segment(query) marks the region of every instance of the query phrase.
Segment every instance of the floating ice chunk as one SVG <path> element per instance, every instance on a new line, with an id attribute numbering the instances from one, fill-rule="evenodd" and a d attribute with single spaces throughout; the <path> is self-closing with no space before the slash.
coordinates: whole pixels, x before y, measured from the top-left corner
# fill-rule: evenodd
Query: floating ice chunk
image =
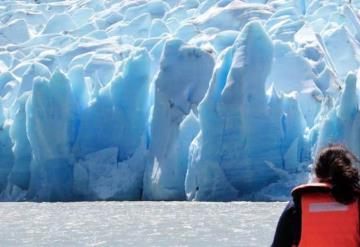
<path id="1" fill-rule="evenodd" d="M 28 31 L 28 27 L 25 21 L 23 20 L 16 20 L 10 23 L 9 23 L 5 26 L 0 26 L 0 46 L 4 46 L 8 44 L 19 44 L 28 41 L 30 37 L 30 35 Z"/>

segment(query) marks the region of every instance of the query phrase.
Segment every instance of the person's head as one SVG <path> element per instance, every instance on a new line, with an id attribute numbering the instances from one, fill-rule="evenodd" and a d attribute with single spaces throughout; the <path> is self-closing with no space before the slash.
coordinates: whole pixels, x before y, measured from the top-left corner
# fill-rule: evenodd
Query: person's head
<path id="1" fill-rule="evenodd" d="M 333 145 L 321 149 L 317 156 L 314 169 L 316 175 L 320 182 L 329 182 L 332 186 L 332 193 L 336 200 L 339 202 L 346 204 L 353 202 L 360 191 L 359 180 L 359 175 L 358 171 L 353 165 L 358 162 L 358 159 L 347 149 L 342 145 Z"/>

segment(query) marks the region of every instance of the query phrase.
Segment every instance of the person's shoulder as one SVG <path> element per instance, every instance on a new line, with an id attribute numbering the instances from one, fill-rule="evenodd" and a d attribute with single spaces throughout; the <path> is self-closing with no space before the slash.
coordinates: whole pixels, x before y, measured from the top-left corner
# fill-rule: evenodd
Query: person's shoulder
<path id="1" fill-rule="evenodd" d="M 287 204 L 284 210 L 285 212 L 289 213 L 293 213 L 296 209 L 296 207 L 295 202 L 292 198 Z"/>

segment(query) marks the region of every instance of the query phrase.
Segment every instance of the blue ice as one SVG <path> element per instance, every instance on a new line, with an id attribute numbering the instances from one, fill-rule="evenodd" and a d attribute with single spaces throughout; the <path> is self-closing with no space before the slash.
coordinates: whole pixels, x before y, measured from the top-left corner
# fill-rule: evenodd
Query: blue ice
<path id="1" fill-rule="evenodd" d="M 5 2 L 0 7 L 0 200 L 22 201 L 121 200 L 205 200 L 218 201 L 241 200 L 286 200 L 292 187 L 307 180 L 310 173 L 309 167 L 319 149 L 333 142 L 345 144 L 359 157 L 360 153 L 359 75 L 360 55 L 360 22 L 357 16 L 360 2 L 291 0 L 272 1 L 258 0 L 190 0 L 110 1 L 82 0 L 74 2 L 38 1 Z"/>

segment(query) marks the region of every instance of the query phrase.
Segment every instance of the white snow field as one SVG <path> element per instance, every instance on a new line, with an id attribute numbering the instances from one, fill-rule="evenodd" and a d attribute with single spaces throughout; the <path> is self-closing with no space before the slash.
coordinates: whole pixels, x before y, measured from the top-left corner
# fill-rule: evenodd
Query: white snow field
<path id="1" fill-rule="evenodd" d="M 0 0 L 0 201 L 179 200 L 215 201 L 250 200 L 287 200 L 292 187 L 309 179 L 310 166 L 317 151 L 330 143 L 342 143 L 349 147 L 356 155 L 360 154 L 359 70 L 360 60 L 360 0 L 286 0 L 70 0 L 66 1 L 52 0 Z"/>
<path id="2" fill-rule="evenodd" d="M 248 247 L 252 246 L 261 247 L 270 246 L 278 218 L 286 203 L 267 203 L 245 202 L 218 203 L 200 202 L 98 202 L 62 203 L 30 203 L 2 203 L 0 207 L 1 222 L 0 227 L 0 245 L 9 247 L 46 246 L 135 246 L 143 247 L 152 246 L 176 247 L 185 246 L 203 247 L 220 246 Z"/>

